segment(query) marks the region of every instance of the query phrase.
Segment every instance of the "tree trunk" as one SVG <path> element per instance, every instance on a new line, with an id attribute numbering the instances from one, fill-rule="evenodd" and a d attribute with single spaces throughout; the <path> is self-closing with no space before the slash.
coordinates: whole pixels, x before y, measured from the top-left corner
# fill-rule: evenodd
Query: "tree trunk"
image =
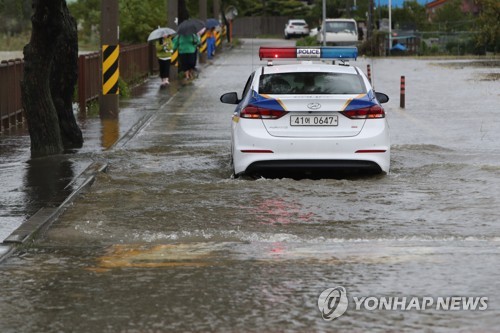
<path id="1" fill-rule="evenodd" d="M 56 42 L 56 51 L 51 68 L 50 83 L 51 96 L 59 118 L 59 125 L 63 146 L 66 148 L 80 148 L 83 144 L 83 138 L 82 133 L 76 121 L 73 111 L 73 95 L 78 75 L 78 42 L 76 21 L 70 14 L 65 2 L 63 0 L 61 4 L 62 14 L 62 23 L 63 29 Z"/>
<path id="2" fill-rule="evenodd" d="M 21 83 L 22 101 L 25 112 L 31 140 L 31 153 L 33 157 L 57 154 L 62 153 L 65 145 L 75 147 L 81 146 L 83 141 L 81 133 L 73 114 L 72 107 L 72 101 L 73 91 L 77 76 L 77 67 L 78 51 L 75 22 L 68 12 L 65 0 L 33 0 L 32 32 L 30 42 L 24 47 L 24 68 L 23 79 Z"/>
<path id="3" fill-rule="evenodd" d="M 179 0 L 178 3 L 178 25 L 180 24 L 184 21 L 188 19 L 189 19 L 189 13 L 186 5 L 186 1 L 184 0 Z"/>

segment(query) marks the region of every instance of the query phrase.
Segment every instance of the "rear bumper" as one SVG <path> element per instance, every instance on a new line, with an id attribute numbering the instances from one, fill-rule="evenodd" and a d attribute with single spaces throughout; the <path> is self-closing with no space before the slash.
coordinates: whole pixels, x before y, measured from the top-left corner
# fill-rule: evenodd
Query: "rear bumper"
<path id="1" fill-rule="evenodd" d="M 263 174 L 267 168 L 271 173 L 276 173 L 281 170 L 286 171 L 301 170 L 305 172 L 323 172 L 360 171 L 364 170 L 370 173 L 376 173 L 381 172 L 388 173 L 390 168 L 390 141 L 388 129 L 384 119 L 371 120 L 357 136 L 350 137 L 318 138 L 307 138 L 273 137 L 257 122 L 249 123 L 245 126 L 233 126 L 233 136 L 232 151 L 234 171 L 236 175 L 248 173 Z"/>
<path id="2" fill-rule="evenodd" d="M 247 167 L 245 174 L 256 176 L 263 176 L 268 178 L 285 177 L 293 178 L 298 177 L 308 177 L 331 178 L 361 175 L 370 175 L 384 173 L 379 165 L 373 161 L 355 160 L 273 160 L 270 161 L 260 161 L 254 162 Z"/>

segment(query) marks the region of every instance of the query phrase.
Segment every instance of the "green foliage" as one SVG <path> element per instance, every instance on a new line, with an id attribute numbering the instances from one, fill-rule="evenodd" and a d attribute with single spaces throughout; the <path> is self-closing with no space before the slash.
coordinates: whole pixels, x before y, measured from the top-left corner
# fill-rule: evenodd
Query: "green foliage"
<path id="1" fill-rule="evenodd" d="M 119 9 L 120 41 L 127 43 L 145 43 L 150 32 L 159 26 L 167 26 L 167 18 L 166 1 L 162 0 L 119 0 Z M 99 40 L 101 36 L 97 36 L 97 32 L 100 31 L 101 11 L 101 0 L 80 0 L 68 5 L 71 14 L 77 19 L 79 27 L 80 34 L 79 38 L 86 41 Z M 171 26 L 174 26 L 173 21 Z"/>
<path id="2" fill-rule="evenodd" d="M 476 39 L 476 47 L 484 47 L 485 51 L 498 53 L 500 50 L 500 2 L 497 0 L 479 0 L 479 3 L 482 9 L 477 21 L 477 27 L 478 33 Z"/>
<path id="3" fill-rule="evenodd" d="M 303 17 L 307 11 L 307 7 L 303 5 L 300 1 L 292 0 L 269 0 L 264 2 L 263 11 L 263 16 L 276 16 Z"/>
<path id="4" fill-rule="evenodd" d="M 307 36 L 297 40 L 296 45 L 297 46 L 316 46 L 320 45 L 318 42 L 316 37 Z"/>
<path id="5" fill-rule="evenodd" d="M 100 38 L 98 34 L 100 23 L 101 18 L 100 11 L 100 0 L 77 0 L 79 1 L 68 4 L 68 8 L 71 14 L 76 20 L 78 25 L 79 41 L 81 42 L 88 43 L 86 42 L 97 44 Z"/>
<path id="6" fill-rule="evenodd" d="M 405 1 L 402 8 L 394 8 L 392 14 L 394 25 L 396 27 L 407 30 L 417 30 L 421 31 L 426 30 L 429 25 L 426 12 L 424 6 L 419 4 L 416 0 L 410 1 Z"/>
<path id="7" fill-rule="evenodd" d="M 223 9 L 231 5 L 237 8 L 239 16 L 283 16 L 305 18 L 308 14 L 309 8 L 300 1 L 296 0 L 269 0 L 265 1 L 257 0 L 221 0 L 221 7 Z"/>
<path id="8" fill-rule="evenodd" d="M 118 84 L 119 90 L 119 94 L 121 97 L 128 98 L 131 96 L 131 90 L 128 84 L 120 77 L 119 76 Z"/>
<path id="9" fill-rule="evenodd" d="M 164 0 L 122 0 L 120 3 L 120 40 L 124 42 L 137 43 L 145 43 L 150 32 L 159 26 L 171 26 L 175 28 L 175 24 L 172 22 L 168 25 L 167 20 L 167 15 L 166 4 Z"/>
<path id="10" fill-rule="evenodd" d="M 436 15 L 433 19 L 433 23 L 438 26 L 438 31 L 444 31 L 448 32 L 453 31 L 465 31 L 470 29 L 472 25 L 473 19 L 469 13 L 464 13 L 461 8 L 462 2 L 461 0 L 451 0 L 436 11 Z"/>
<path id="11" fill-rule="evenodd" d="M 438 45 L 433 45 L 429 46 L 424 42 L 422 42 L 419 49 L 419 55 L 422 56 L 427 56 L 436 55 L 439 53 L 439 49 Z"/>
<path id="12" fill-rule="evenodd" d="M 31 6 L 31 0 L 0 0 L 0 32 L 10 35 L 22 33 L 25 30 L 30 26 Z"/>
<path id="13" fill-rule="evenodd" d="M 350 17 L 348 10 L 348 5 L 349 1 L 343 0 L 326 0 L 326 17 L 331 18 Z M 316 18 L 317 21 L 321 20 L 322 16 L 322 0 L 314 0 L 314 6 L 311 10 L 311 15 Z"/>

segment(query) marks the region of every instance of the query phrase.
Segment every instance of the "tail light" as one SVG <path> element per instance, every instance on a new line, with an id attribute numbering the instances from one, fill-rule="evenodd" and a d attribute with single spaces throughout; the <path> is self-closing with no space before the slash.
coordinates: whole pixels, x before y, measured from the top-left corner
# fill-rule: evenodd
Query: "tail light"
<path id="1" fill-rule="evenodd" d="M 351 119 L 372 119 L 385 118 L 385 113 L 384 109 L 380 106 L 376 105 L 368 108 L 357 109 L 353 110 L 349 110 L 341 112 L 342 114 Z"/>
<path id="2" fill-rule="evenodd" d="M 240 113 L 240 118 L 257 119 L 278 119 L 282 117 L 288 113 L 289 112 L 279 110 L 275 110 L 264 108 L 257 107 L 252 105 L 249 105 L 243 109 Z"/>

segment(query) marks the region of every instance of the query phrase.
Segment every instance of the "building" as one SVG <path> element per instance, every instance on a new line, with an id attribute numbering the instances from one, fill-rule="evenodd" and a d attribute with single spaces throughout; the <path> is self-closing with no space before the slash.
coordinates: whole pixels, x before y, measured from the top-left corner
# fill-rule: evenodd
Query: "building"
<path id="1" fill-rule="evenodd" d="M 435 0 L 430 2 L 425 5 L 426 9 L 427 17 L 431 23 L 435 16 L 437 11 L 441 8 L 447 4 L 455 0 Z M 474 15 L 478 14 L 480 9 L 475 0 L 461 0 L 461 8 L 464 13 L 470 13 Z"/>

